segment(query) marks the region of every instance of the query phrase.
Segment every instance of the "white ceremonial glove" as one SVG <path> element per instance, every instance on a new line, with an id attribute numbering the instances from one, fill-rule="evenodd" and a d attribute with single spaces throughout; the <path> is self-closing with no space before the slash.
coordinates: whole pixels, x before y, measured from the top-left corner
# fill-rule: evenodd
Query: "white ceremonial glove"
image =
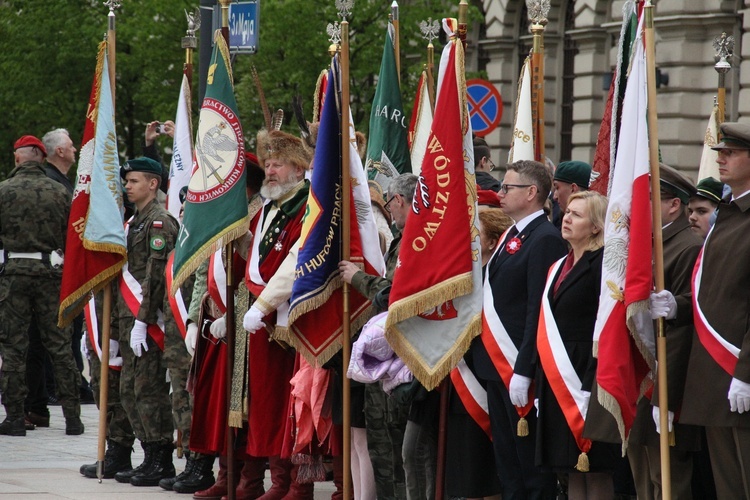
<path id="1" fill-rule="evenodd" d="M 534 400 L 534 406 L 536 410 L 536 415 L 538 419 L 539 416 L 539 400 L 540 399 L 536 398 Z"/>
<path id="2" fill-rule="evenodd" d="M 729 388 L 728 397 L 731 411 L 740 413 L 741 414 L 750 410 L 750 384 L 747 383 L 733 377 Z"/>
<path id="3" fill-rule="evenodd" d="M 243 326 L 245 330 L 251 333 L 255 333 L 258 330 L 266 326 L 262 320 L 264 315 L 261 311 L 254 306 L 252 306 L 245 315 L 243 319 Z"/>
<path id="4" fill-rule="evenodd" d="M 109 344 L 109 366 L 122 366 L 123 362 L 122 357 L 118 355 L 119 351 L 119 342 L 116 340 L 110 339 Z"/>
<path id="5" fill-rule="evenodd" d="M 660 418 L 660 406 L 652 406 L 652 416 L 655 423 L 657 433 L 660 434 L 661 429 Z M 672 432 L 673 429 L 674 413 L 673 411 L 668 411 L 668 432 Z"/>
<path id="6" fill-rule="evenodd" d="M 584 406 L 582 416 L 583 414 L 584 420 L 586 416 L 588 408 L 590 403 L 591 393 L 590 391 L 582 391 L 584 398 Z"/>
<path id="7" fill-rule="evenodd" d="M 198 325 L 192 322 L 187 325 L 185 341 L 185 345 L 187 350 L 191 357 L 194 356 L 199 330 Z"/>
<path id="8" fill-rule="evenodd" d="M 213 337 L 218 340 L 225 338 L 227 333 L 226 324 L 226 317 L 222 316 L 214 321 L 210 326 L 210 332 Z"/>
<path id="9" fill-rule="evenodd" d="M 147 324 L 137 319 L 131 331 L 130 345 L 136 357 L 141 357 L 144 350 L 148 352 L 147 337 Z"/>
<path id="10" fill-rule="evenodd" d="M 650 306 L 652 319 L 664 318 L 669 320 L 675 318 L 677 314 L 677 303 L 672 293 L 667 290 L 663 290 L 657 293 L 653 292 L 650 295 Z"/>
<path id="11" fill-rule="evenodd" d="M 525 407 L 528 403 L 528 390 L 533 379 L 514 373 L 510 381 L 509 390 L 510 399 L 512 404 L 517 407 Z"/>

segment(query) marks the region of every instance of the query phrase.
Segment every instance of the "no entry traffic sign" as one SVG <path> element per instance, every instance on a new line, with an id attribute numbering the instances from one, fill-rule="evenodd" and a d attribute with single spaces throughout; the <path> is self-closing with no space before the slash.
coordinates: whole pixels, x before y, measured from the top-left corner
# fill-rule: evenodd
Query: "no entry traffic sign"
<path id="1" fill-rule="evenodd" d="M 470 118 L 473 132 L 478 136 L 485 136 L 497 128 L 502 116 L 503 104 L 500 93 L 492 83 L 481 79 L 472 79 L 467 81 L 467 96 Z"/>

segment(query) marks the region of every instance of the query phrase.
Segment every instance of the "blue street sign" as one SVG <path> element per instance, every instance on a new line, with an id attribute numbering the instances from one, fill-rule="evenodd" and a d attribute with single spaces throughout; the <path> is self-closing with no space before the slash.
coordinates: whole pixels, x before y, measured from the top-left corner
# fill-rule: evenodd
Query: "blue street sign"
<path id="1" fill-rule="evenodd" d="M 495 129 L 498 125 L 502 116 L 503 108 L 503 103 L 500 94 L 494 85 L 490 82 L 479 79 L 472 79 L 467 81 L 467 97 L 472 130 L 477 136 L 486 136 Z"/>
<path id="2" fill-rule="evenodd" d="M 231 53 L 237 53 L 252 54 L 256 53 L 258 49 L 259 33 L 259 0 L 254 1 L 234 2 L 229 4 L 229 48 Z M 221 28 L 221 7 L 217 5 L 214 9 L 213 22 L 213 26 L 214 30 Z"/>

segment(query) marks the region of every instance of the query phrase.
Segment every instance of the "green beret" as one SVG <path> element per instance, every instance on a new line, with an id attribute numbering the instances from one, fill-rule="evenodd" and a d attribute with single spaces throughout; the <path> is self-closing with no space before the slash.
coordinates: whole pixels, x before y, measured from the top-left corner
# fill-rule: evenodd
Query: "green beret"
<path id="1" fill-rule="evenodd" d="M 702 197 L 718 204 L 723 197 L 723 192 L 724 184 L 712 177 L 708 177 L 699 181 L 696 187 L 697 191 L 696 196 Z"/>
<path id="2" fill-rule="evenodd" d="M 555 171 L 554 180 L 555 180 L 577 185 L 581 188 L 588 189 L 591 177 L 592 167 L 587 163 L 580 161 L 567 161 L 559 163 Z"/>
<path id="3" fill-rule="evenodd" d="M 725 122 L 720 125 L 720 135 L 722 142 L 713 147 L 714 150 L 727 149 L 750 149 L 750 124 L 747 124 L 735 122 Z"/>
<path id="4" fill-rule="evenodd" d="M 150 158 L 144 157 L 140 157 L 135 159 L 129 160 L 121 167 L 120 174 L 123 180 L 128 172 L 139 172 L 150 173 L 155 175 L 162 176 L 162 167 L 160 163 Z"/>
<path id="5" fill-rule="evenodd" d="M 688 204 L 690 197 L 694 195 L 696 191 L 692 182 L 685 176 L 674 168 L 664 164 L 660 164 L 659 168 L 660 174 L 660 182 L 661 190 L 679 199 L 684 205 Z"/>

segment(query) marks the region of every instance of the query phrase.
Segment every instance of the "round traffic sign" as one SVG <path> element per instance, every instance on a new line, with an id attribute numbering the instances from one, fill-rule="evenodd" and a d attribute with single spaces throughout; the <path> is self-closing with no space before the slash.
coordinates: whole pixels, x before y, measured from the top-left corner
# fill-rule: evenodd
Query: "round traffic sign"
<path id="1" fill-rule="evenodd" d="M 478 136 L 485 136 L 494 130 L 498 125 L 502 116 L 503 104 L 500 93 L 492 83 L 485 80 L 477 79 L 472 79 L 467 81 L 467 98 L 470 117 L 473 132 Z"/>

